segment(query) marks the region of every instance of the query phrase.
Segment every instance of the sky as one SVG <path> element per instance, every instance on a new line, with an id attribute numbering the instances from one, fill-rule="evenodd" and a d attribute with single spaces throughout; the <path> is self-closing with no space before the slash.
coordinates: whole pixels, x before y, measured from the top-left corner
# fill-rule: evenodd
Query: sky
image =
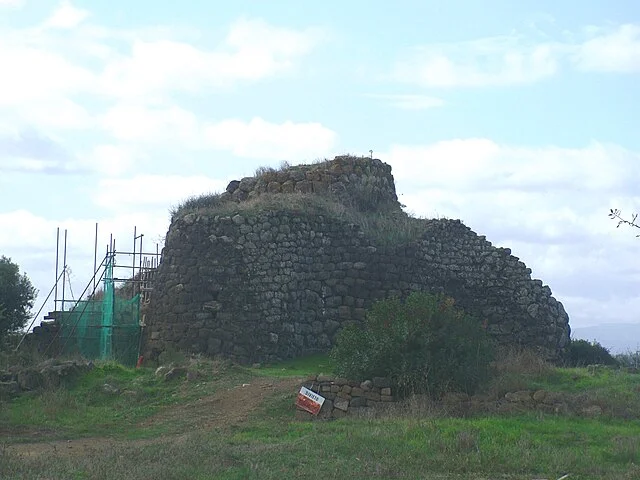
<path id="1" fill-rule="evenodd" d="M 636 0 L 595 0 L 580 2 L 487 0 L 306 2 L 238 0 L 231 2 L 0 0 L 0 252 L 19 265 L 40 292 L 35 308 L 39 308 L 55 281 L 56 229 L 67 230 L 71 290 L 77 298 L 92 277 L 96 222 L 100 258 L 113 234 L 118 249 L 132 249 L 134 228 L 143 235 L 145 250 L 161 249 L 173 208 L 190 196 L 222 191 L 230 180 L 253 175 L 257 167 L 307 163 L 345 153 L 375 156 L 392 166 L 398 197 L 411 215 L 428 218 L 456 218 L 497 245 L 508 247 L 548 285 L 569 314 L 571 327 L 640 323 L 640 230 L 616 226 L 607 213 L 618 207 L 626 218 L 640 211 L 640 5 Z"/>

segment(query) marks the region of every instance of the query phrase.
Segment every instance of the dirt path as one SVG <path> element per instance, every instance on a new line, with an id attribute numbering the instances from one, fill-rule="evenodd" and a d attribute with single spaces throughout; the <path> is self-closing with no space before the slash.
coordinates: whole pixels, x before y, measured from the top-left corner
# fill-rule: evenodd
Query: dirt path
<path id="1" fill-rule="evenodd" d="M 140 423 L 137 427 L 146 428 L 163 424 L 180 425 L 180 432 L 172 435 L 153 438 L 126 440 L 107 437 L 94 437 L 66 440 L 38 441 L 37 432 L 30 432 L 33 436 L 34 442 L 15 444 L 4 447 L 9 452 L 27 457 L 43 455 L 85 455 L 120 446 L 139 446 L 167 442 L 169 437 L 172 441 L 179 441 L 195 429 L 210 429 L 223 428 L 239 424 L 247 420 L 252 413 L 259 409 L 266 399 L 279 393 L 291 393 L 293 397 L 296 386 L 300 384 L 300 379 L 296 378 L 275 379 L 265 378 L 255 378 L 249 383 L 242 384 L 192 402 L 169 407 Z"/>

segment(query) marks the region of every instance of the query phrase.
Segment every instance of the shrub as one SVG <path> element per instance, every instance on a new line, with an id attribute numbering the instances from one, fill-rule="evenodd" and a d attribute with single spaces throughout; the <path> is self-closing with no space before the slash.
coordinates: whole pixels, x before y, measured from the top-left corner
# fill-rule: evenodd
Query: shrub
<path id="1" fill-rule="evenodd" d="M 335 346 L 331 353 L 338 374 L 354 380 L 359 380 L 380 376 L 390 378 L 399 394 L 404 396 L 414 393 L 426 393 L 436 397 L 448 391 L 461 391 L 472 394 L 489 376 L 494 352 L 493 345 L 480 323 L 454 306 L 454 300 L 445 296 L 416 292 L 408 296 L 404 302 L 395 297 L 375 303 L 369 311 L 363 325 L 348 325 L 338 335 Z"/>
<path id="2" fill-rule="evenodd" d="M 620 366 L 631 368 L 640 368 L 640 349 L 634 352 L 630 350 L 625 353 L 619 354 L 614 357 Z"/>
<path id="3" fill-rule="evenodd" d="M 588 340 L 571 340 L 567 353 L 567 362 L 569 366 L 576 367 L 582 367 L 588 365 L 598 364 L 611 365 L 617 365 L 616 359 L 610 354 L 609 350 L 596 341 L 590 342 Z"/>

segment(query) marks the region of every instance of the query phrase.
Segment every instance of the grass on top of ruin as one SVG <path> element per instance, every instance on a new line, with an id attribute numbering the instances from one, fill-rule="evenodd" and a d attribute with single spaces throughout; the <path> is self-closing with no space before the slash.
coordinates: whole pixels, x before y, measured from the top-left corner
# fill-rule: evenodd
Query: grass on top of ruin
<path id="1" fill-rule="evenodd" d="M 415 217 L 401 210 L 361 211 L 346 205 L 328 196 L 302 193 L 265 193 L 241 202 L 222 200 L 218 194 L 211 194 L 192 197 L 187 199 L 180 205 L 172 209 L 171 216 L 175 219 L 191 213 L 204 216 L 233 216 L 237 214 L 247 217 L 253 217 L 269 212 L 284 212 L 299 216 L 324 216 L 338 222 L 357 225 L 374 244 L 383 245 L 394 245 L 407 243 L 420 239 L 427 229 L 427 219 Z"/>

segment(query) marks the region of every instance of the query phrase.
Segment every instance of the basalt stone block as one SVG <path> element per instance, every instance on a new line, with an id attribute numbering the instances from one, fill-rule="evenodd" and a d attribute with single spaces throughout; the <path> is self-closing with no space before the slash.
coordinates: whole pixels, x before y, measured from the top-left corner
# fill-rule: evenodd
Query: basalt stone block
<path id="1" fill-rule="evenodd" d="M 374 302 L 395 295 L 404 297 L 414 291 L 444 293 L 454 298 L 457 304 L 485 324 L 489 333 L 501 345 L 525 344 L 553 362 L 561 358 L 569 339 L 568 317 L 561 303 L 553 298 L 549 287 L 531 277 L 531 271 L 507 249 L 498 249 L 457 220 L 412 220 L 415 231 L 405 238 L 407 219 L 398 202 L 391 167 L 377 159 L 343 156 L 313 165 L 299 165 L 228 183 L 224 205 L 222 196 L 214 200 L 206 212 L 184 209 L 173 216 L 151 298 L 145 312 L 146 332 L 143 347 L 144 357 L 152 359 L 163 349 L 184 349 L 245 358 L 251 363 L 286 359 L 330 350 L 343 326 L 365 322 L 368 310 Z M 390 242 L 388 231 L 368 224 L 366 214 L 349 215 L 359 209 L 370 210 L 394 232 Z M 381 395 L 387 386 L 378 382 L 368 387 L 355 386 Z M 198 331 L 204 336 L 222 338 L 224 346 L 198 338 Z M 259 198 L 265 194 L 273 197 L 262 206 Z M 224 330 L 224 337 L 201 329 Z M 235 204 L 251 201 L 250 208 Z"/>

